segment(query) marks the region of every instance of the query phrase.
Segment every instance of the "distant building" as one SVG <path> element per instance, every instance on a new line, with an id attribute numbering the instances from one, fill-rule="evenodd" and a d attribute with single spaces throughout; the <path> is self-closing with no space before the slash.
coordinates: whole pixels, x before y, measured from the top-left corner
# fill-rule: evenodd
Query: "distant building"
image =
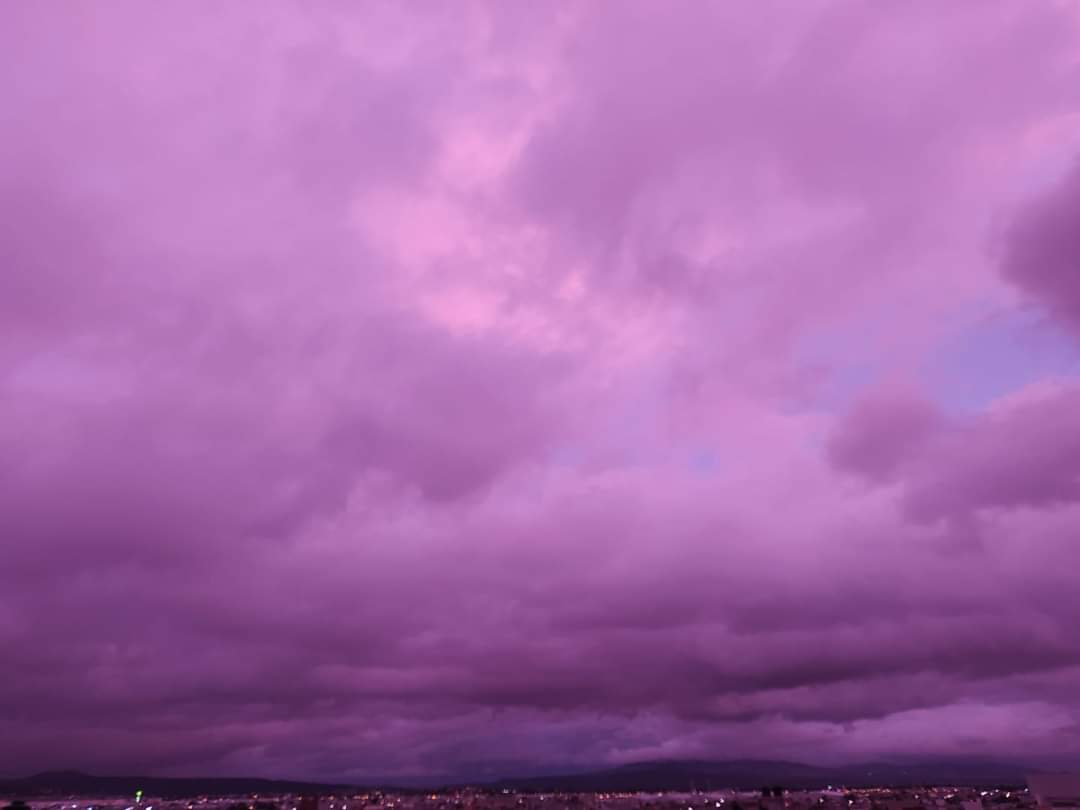
<path id="1" fill-rule="evenodd" d="M 318 795 L 312 794 L 300 796 L 298 804 L 298 810 L 320 810 L 320 800 Z"/>
<path id="2" fill-rule="evenodd" d="M 1030 792 L 1035 796 L 1038 807 L 1043 810 L 1080 810 L 1080 774 L 1035 774 L 1027 776 L 1027 781 Z"/>

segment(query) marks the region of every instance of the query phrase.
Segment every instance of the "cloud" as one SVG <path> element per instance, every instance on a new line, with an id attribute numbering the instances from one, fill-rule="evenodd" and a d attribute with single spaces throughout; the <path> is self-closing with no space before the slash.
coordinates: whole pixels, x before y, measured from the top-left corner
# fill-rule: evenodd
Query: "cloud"
<path id="1" fill-rule="evenodd" d="M 1080 245 L 1077 235 L 1077 224 L 1080 219 L 1080 169 L 1073 169 L 1058 186 L 1023 210 L 1013 225 L 1007 239 L 1002 270 L 1005 277 L 1071 327 L 1075 328 L 1080 319 Z"/>
<path id="2" fill-rule="evenodd" d="M 904 488 L 904 508 L 915 519 L 968 518 L 984 511 L 1059 507 L 1075 503 L 1080 496 L 1080 467 L 1076 461 L 1080 431 L 1080 396 L 1074 384 L 1019 392 L 986 413 L 946 426 L 928 403 L 881 392 L 855 406 L 830 440 L 833 463 L 876 480 L 898 479 Z"/>
<path id="3" fill-rule="evenodd" d="M 829 449 L 830 457 L 837 466 L 861 473 L 873 479 L 890 479 L 918 449 L 942 427 L 943 418 L 934 405 L 910 393 L 899 391 L 879 391 L 859 402 L 831 438 Z"/>
<path id="4" fill-rule="evenodd" d="M 257 18 L 189 3 L 154 7 L 119 1 L 59 17 L 43 6 L 12 2 L 0 11 L 0 121 L 7 136 L 0 166 L 0 672 L 1 757 L 12 772 L 71 766 L 108 772 L 225 773 L 431 782 L 667 756 L 774 756 L 827 762 L 925 751 L 1037 758 L 1078 752 L 1076 553 L 1080 394 L 1068 365 L 960 413 L 924 369 L 958 387 L 995 369 L 951 360 L 941 347 L 1009 322 L 1034 300 L 1067 325 L 1077 320 L 1068 266 L 1074 174 L 1019 213 L 999 263 L 986 251 L 992 230 L 1049 171 L 1045 150 L 1064 155 L 1077 107 L 1076 18 L 1064 7 L 902 9 L 886 22 L 855 3 L 675 5 L 658 17 L 647 4 L 560 5 L 546 13 L 473 2 L 452 13 L 396 3 L 307 9 L 284 1 Z"/>

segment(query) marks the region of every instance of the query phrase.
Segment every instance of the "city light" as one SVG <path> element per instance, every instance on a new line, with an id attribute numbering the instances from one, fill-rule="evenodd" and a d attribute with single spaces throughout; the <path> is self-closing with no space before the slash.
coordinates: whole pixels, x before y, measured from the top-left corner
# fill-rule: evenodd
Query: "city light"
<path id="1" fill-rule="evenodd" d="M 714 810 L 736 807 L 740 810 L 880 810 L 1063 810 L 1067 805 L 1041 802 L 1036 791 L 986 789 L 981 786 L 928 788 L 876 787 L 852 788 L 831 785 L 827 788 L 809 790 L 768 788 L 753 790 L 651 792 L 619 791 L 588 793 L 558 792 L 539 793 L 521 792 L 500 787 L 495 790 L 451 790 L 441 793 L 384 792 L 375 796 L 356 795 L 348 804 L 323 793 L 322 810 L 542 810 L 549 807 L 561 810 L 697 810 L 702 807 Z M 156 798 L 156 804 L 128 804 L 122 799 L 96 801 L 93 805 L 69 795 L 51 802 L 37 800 L 24 810 L 197 810 L 240 810 L 319 810 L 317 804 L 310 807 L 297 801 L 295 795 L 262 795 L 256 804 L 251 793 L 241 796 L 217 796 L 188 799 Z M 1068 810 L 1080 810 L 1080 801 L 1068 805 Z M 152 786 L 149 792 L 159 796 L 158 789 Z M 146 798 L 143 791 L 137 792 L 138 799 Z M 1080 799 L 1080 781 L 1076 793 Z"/>

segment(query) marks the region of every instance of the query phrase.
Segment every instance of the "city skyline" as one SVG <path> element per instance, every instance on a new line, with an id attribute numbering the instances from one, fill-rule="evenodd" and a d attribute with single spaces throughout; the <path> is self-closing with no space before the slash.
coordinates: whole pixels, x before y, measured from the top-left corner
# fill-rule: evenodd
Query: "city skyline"
<path id="1" fill-rule="evenodd" d="M 775 759 L 826 765 L 896 759 L 1080 763 L 1080 102 L 1080 4 L 1060 1 L 879 4 L 849 0 L 690 2 L 142 2 L 115 0 L 65 5 L 9 0 L 0 17 L 0 777 L 64 768 L 107 774 L 284 776 L 318 781 L 457 780 L 670 759 Z"/>

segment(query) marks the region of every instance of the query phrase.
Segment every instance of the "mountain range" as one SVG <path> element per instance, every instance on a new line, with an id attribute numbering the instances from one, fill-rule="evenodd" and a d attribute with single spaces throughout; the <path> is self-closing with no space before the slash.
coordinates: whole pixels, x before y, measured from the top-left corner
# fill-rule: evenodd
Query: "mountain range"
<path id="1" fill-rule="evenodd" d="M 831 786 L 859 787 L 917 785 L 1023 785 L 1028 769 L 1007 763 L 971 760 L 924 763 L 868 762 L 839 767 L 824 767 L 789 761 L 760 760 L 707 761 L 682 760 L 635 763 L 615 768 L 580 773 L 533 778 L 501 780 L 495 786 L 518 790 L 611 791 L 681 791 L 732 788 L 754 789 L 769 785 L 790 788 L 825 788 Z"/>
<path id="2" fill-rule="evenodd" d="M 739 760 L 727 761 L 675 760 L 636 763 L 608 769 L 553 775 L 503 779 L 478 786 L 486 789 L 553 792 L 685 791 L 730 788 L 755 789 L 765 786 L 804 788 L 928 785 L 1021 786 L 1029 769 L 1006 763 L 972 760 L 919 763 L 870 762 L 838 767 L 824 767 L 794 762 L 767 760 Z M 141 789 L 147 796 L 242 795 L 261 794 L 342 793 L 359 789 L 354 785 L 254 778 L 183 778 L 98 776 L 70 770 L 46 772 L 19 779 L 0 779 L 0 795 L 29 797 L 47 795 L 123 796 Z"/>

